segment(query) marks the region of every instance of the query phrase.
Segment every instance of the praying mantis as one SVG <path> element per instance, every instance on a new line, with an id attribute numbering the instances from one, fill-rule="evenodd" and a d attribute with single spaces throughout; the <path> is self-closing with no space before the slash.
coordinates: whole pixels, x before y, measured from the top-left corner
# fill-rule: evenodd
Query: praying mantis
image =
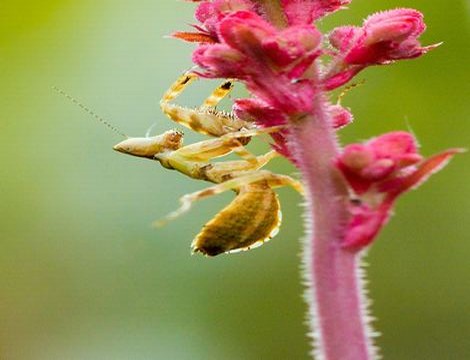
<path id="1" fill-rule="evenodd" d="M 183 133 L 176 130 L 170 130 L 156 136 L 136 137 L 128 137 L 114 146 L 114 150 L 126 154 L 158 161 L 164 168 L 175 170 L 191 178 L 210 182 L 214 185 L 199 191 L 185 195 L 180 198 L 181 206 L 161 220 L 155 222 L 154 225 L 160 226 L 176 218 L 189 210 L 195 201 L 232 190 L 236 193 L 235 199 L 206 223 L 191 244 L 193 253 L 201 253 L 208 256 L 213 256 L 224 253 L 232 253 L 257 247 L 274 237 L 277 233 L 281 222 L 281 213 L 278 197 L 273 189 L 284 186 L 289 186 L 303 194 L 302 184 L 289 176 L 278 174 L 262 169 L 267 163 L 278 155 L 274 149 L 256 157 L 244 147 L 253 136 L 279 131 L 283 127 L 259 128 L 252 123 L 237 118 L 234 114 L 218 111 L 215 106 L 232 91 L 233 83 L 229 80 L 224 82 L 211 93 L 199 108 L 188 108 L 177 105 L 173 101 L 184 91 L 187 86 L 199 77 L 194 73 L 188 72 L 178 78 L 165 93 L 160 102 L 161 109 L 170 119 L 201 134 L 209 135 L 214 138 L 183 146 Z M 241 160 L 219 161 L 212 161 L 234 152 Z M 63 92 L 59 91 L 97 118 L 90 110 Z M 100 118 L 106 125 L 111 126 L 107 122 Z"/>

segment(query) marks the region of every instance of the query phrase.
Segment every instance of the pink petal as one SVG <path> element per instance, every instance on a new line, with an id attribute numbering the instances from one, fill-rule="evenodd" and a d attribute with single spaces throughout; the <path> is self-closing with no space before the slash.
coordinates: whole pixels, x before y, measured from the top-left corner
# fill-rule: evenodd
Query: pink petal
<path id="1" fill-rule="evenodd" d="M 335 48 L 341 51 L 349 50 L 349 48 L 361 38 L 365 36 L 365 32 L 362 28 L 354 26 L 343 26 L 341 27 L 336 27 L 333 31 L 329 33 L 328 38 L 331 45 Z"/>
<path id="2" fill-rule="evenodd" d="M 375 159 L 375 155 L 373 151 L 367 146 L 362 144 L 350 144 L 344 149 L 340 159 L 341 163 L 346 167 L 351 170 L 356 172 L 360 171 L 371 164 Z"/>
<path id="3" fill-rule="evenodd" d="M 395 178 L 380 185 L 380 191 L 389 193 L 390 197 L 394 198 L 406 191 L 416 188 L 426 181 L 431 175 L 439 171 L 451 160 L 453 156 L 459 153 L 463 153 L 465 149 L 454 148 L 441 152 L 426 159 L 416 166 L 415 170 L 405 176 Z"/>
<path id="4" fill-rule="evenodd" d="M 365 168 L 360 172 L 360 176 L 367 181 L 378 181 L 382 180 L 387 177 L 391 174 L 396 170 L 396 164 L 393 160 L 389 159 L 380 159 L 375 161 L 370 165 Z"/>
<path id="5" fill-rule="evenodd" d="M 250 98 L 248 99 L 237 99 L 233 107 L 233 112 L 240 118 L 246 121 L 254 122 L 264 127 L 276 126 L 286 124 L 287 119 L 284 115 L 274 108 L 259 99 Z"/>
<path id="6" fill-rule="evenodd" d="M 367 18 L 364 23 L 364 28 L 368 34 L 369 41 L 374 42 L 378 42 L 387 40 L 398 39 L 406 36 L 409 37 L 417 37 L 425 31 L 426 27 L 424 22 L 422 13 L 414 9 L 401 8 L 392 10 L 380 12 L 372 15 Z"/>
<path id="7" fill-rule="evenodd" d="M 353 116 L 351 112 L 343 107 L 339 105 L 333 105 L 329 107 L 329 111 L 332 119 L 332 124 L 333 128 L 338 129 L 339 129 L 349 124 L 353 121 Z"/>
<path id="8" fill-rule="evenodd" d="M 385 157 L 395 159 L 402 156 L 406 154 L 412 154 L 416 153 L 417 149 L 417 145 L 414 137 L 410 133 L 402 131 L 395 131 L 380 136 L 368 142 L 368 144 L 375 153 L 377 157 Z"/>
<path id="9" fill-rule="evenodd" d="M 322 36 L 320 32 L 315 27 L 306 25 L 302 26 L 296 26 L 290 27 L 264 40 L 262 44 L 264 50 L 270 58 L 273 61 L 279 66 L 287 66 L 293 62 L 303 57 L 307 54 L 317 50 L 321 42 Z"/>
<path id="10" fill-rule="evenodd" d="M 229 15 L 220 23 L 219 28 L 220 35 L 226 44 L 252 58 L 262 61 L 266 58 L 261 46 L 262 42 L 265 38 L 276 35 L 276 29 L 257 14 L 247 11 L 239 11 Z"/>
<path id="11" fill-rule="evenodd" d="M 359 251 L 372 243 L 381 229 L 385 226 L 389 219 L 391 212 L 391 203 L 389 204 L 383 204 L 376 209 L 372 209 L 363 204 L 358 206 L 353 207 L 351 211 L 352 217 L 348 226 L 342 247 L 355 251 Z"/>
<path id="12" fill-rule="evenodd" d="M 244 66 L 246 63 L 246 58 L 239 52 L 225 45 L 219 44 L 213 45 L 201 45 L 193 52 L 193 62 L 197 64 L 206 70 L 205 75 L 209 77 L 239 78 L 243 71 Z"/>
<path id="13" fill-rule="evenodd" d="M 365 67 L 363 66 L 351 66 L 346 69 L 335 74 L 323 80 L 322 81 L 324 89 L 328 91 L 335 89 L 347 83 Z"/>
<path id="14" fill-rule="evenodd" d="M 283 8 L 288 21 L 289 25 L 306 24 L 310 24 L 314 21 L 328 14 L 337 10 L 350 3 L 351 0 L 281 0 L 281 4 Z"/>

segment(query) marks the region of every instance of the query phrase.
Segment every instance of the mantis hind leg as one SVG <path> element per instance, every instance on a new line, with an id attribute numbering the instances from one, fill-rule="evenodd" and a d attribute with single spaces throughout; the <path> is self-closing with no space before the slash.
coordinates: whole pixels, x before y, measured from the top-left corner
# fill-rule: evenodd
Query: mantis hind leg
<path id="1" fill-rule="evenodd" d="M 238 177 L 190 194 L 187 194 L 180 198 L 180 207 L 162 219 L 154 222 L 154 226 L 159 227 L 164 225 L 168 222 L 177 218 L 190 210 L 194 202 L 228 191 L 233 190 L 237 191 L 244 186 L 258 182 L 262 182 L 270 188 L 285 186 L 291 186 L 298 192 L 303 193 L 303 188 L 301 183 L 288 176 L 271 173 L 270 171 L 262 170 L 254 171 L 242 176 Z"/>

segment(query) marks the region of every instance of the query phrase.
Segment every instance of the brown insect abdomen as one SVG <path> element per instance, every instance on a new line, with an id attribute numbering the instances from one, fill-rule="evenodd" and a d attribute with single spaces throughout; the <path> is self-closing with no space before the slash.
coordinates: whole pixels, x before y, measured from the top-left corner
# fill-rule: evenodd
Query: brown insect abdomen
<path id="1" fill-rule="evenodd" d="M 217 214 L 214 218 L 205 225 L 192 244 L 192 248 L 194 252 L 200 252 L 209 256 L 213 256 L 227 252 L 233 252 L 239 250 L 248 250 L 259 245 L 276 235 L 281 220 L 280 207 L 277 195 L 271 188 L 264 184 L 250 184 L 241 188 L 239 193 L 231 203 Z"/>

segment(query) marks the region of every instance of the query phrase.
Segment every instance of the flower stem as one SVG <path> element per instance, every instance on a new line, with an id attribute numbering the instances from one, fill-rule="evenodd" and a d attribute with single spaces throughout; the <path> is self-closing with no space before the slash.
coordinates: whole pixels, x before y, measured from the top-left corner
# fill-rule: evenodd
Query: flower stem
<path id="1" fill-rule="evenodd" d="M 360 260 L 358 254 L 342 248 L 340 244 L 344 238 L 346 226 L 349 218 L 348 207 L 349 198 L 346 185 L 333 164 L 338 151 L 338 144 L 326 111 L 326 102 L 320 94 L 316 99 L 313 113 L 293 123 L 290 135 L 290 144 L 302 173 L 306 188 L 306 201 L 305 216 L 307 224 L 307 238 L 304 246 L 305 274 L 307 281 L 307 299 L 309 306 L 309 321 L 316 348 L 314 352 L 318 360 L 369 360 L 374 358 L 372 343 L 368 336 L 364 299 L 358 264 Z"/>

